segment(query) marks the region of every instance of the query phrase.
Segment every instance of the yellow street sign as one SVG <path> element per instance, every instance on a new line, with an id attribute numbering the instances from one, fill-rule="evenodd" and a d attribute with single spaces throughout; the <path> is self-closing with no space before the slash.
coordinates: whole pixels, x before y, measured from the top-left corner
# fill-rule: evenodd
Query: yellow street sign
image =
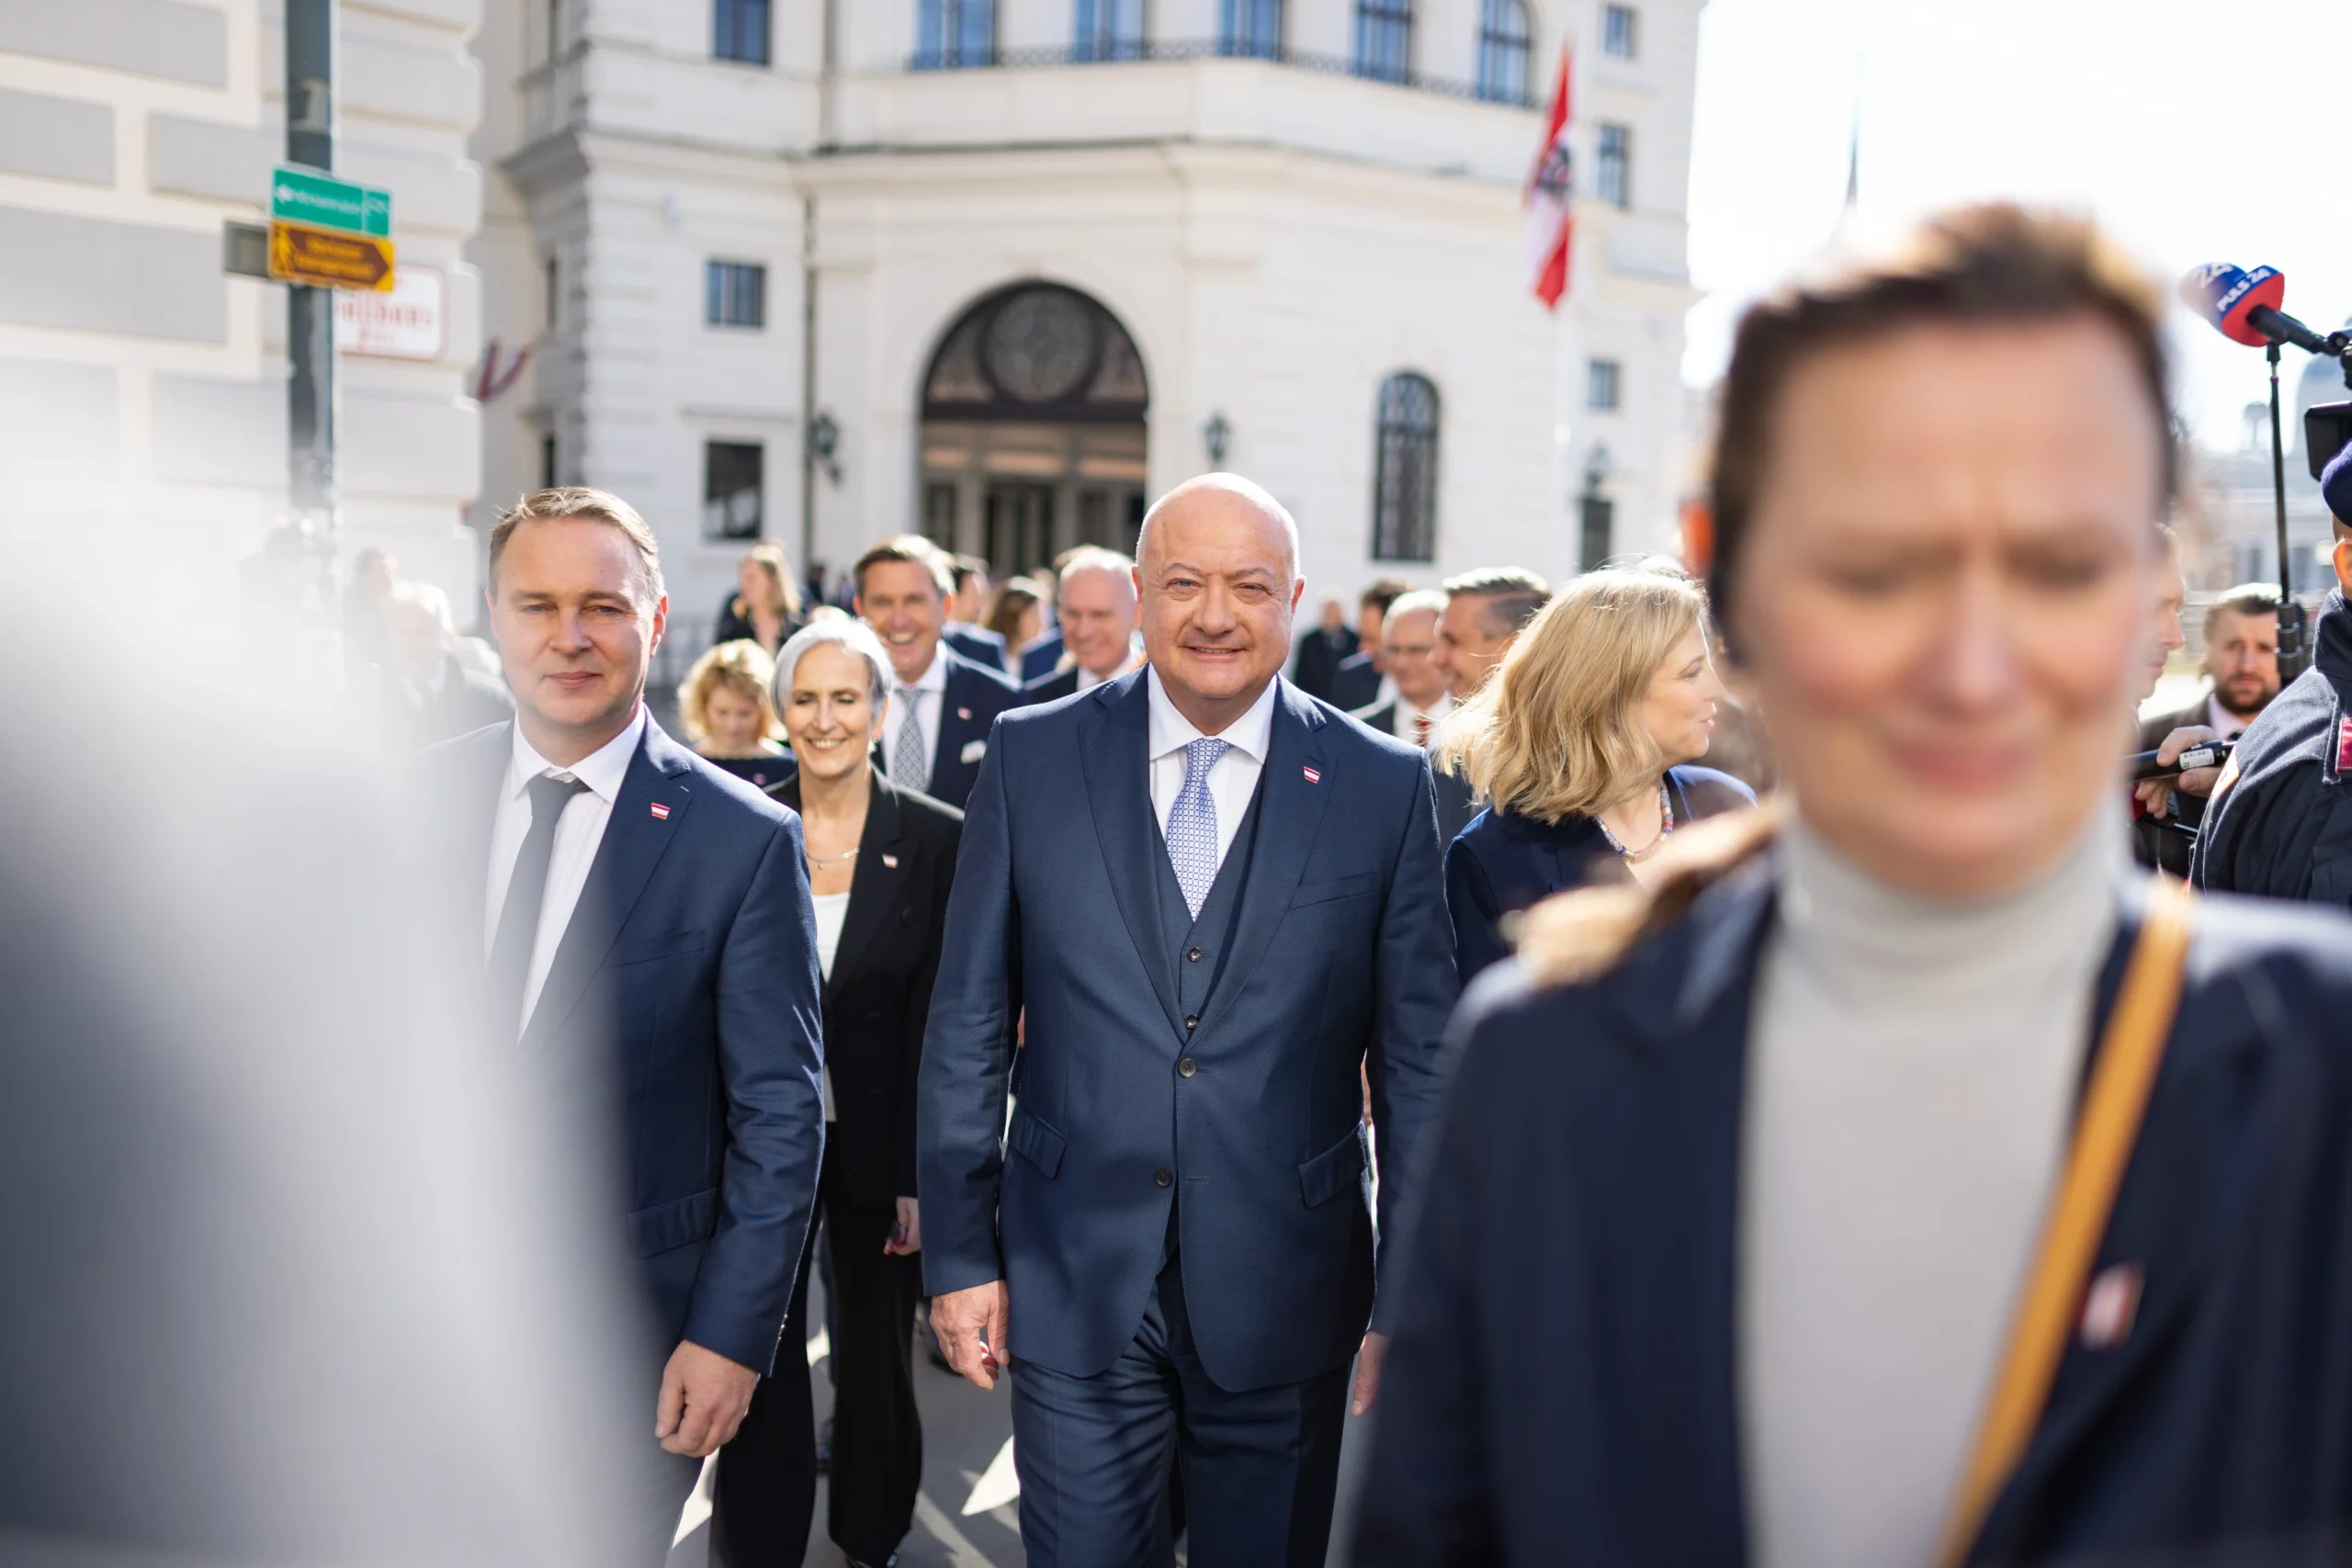
<path id="1" fill-rule="evenodd" d="M 332 231 L 275 219 L 269 226 L 268 273 L 273 279 L 328 288 L 388 291 L 395 286 L 394 243 L 388 238 Z"/>

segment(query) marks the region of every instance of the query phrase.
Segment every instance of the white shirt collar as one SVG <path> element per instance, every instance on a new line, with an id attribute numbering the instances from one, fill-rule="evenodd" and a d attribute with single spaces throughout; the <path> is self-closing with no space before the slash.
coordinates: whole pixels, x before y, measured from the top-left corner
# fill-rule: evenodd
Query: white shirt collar
<path id="1" fill-rule="evenodd" d="M 615 802 L 647 724 L 647 712 L 641 701 L 628 726 L 602 747 L 569 768 L 560 768 L 540 756 L 526 739 L 519 721 L 513 728 L 513 752 L 505 784 L 506 798 L 520 797 L 533 779 L 547 773 L 568 773 L 583 784 L 608 806 Z"/>
<path id="2" fill-rule="evenodd" d="M 1191 741 L 1204 738 L 1203 733 L 1180 713 L 1166 693 L 1156 667 L 1147 666 L 1147 684 L 1148 693 L 1150 756 L 1154 761 L 1182 750 Z M 1269 682 L 1251 707 L 1216 736 L 1263 766 L 1269 748 L 1273 708 L 1280 682 L 1279 675 Z"/>
<path id="3" fill-rule="evenodd" d="M 894 668 L 892 671 L 893 685 L 910 685 L 918 692 L 944 694 L 948 671 L 947 649 L 944 638 L 935 648 L 931 661 L 922 675 L 910 683 L 900 681 Z"/>
<path id="4" fill-rule="evenodd" d="M 2207 705 L 2207 722 L 2222 739 L 2233 739 L 2246 728 L 2248 721 L 2243 720 L 2222 706 L 2217 696 L 2209 695 Z"/>
<path id="5" fill-rule="evenodd" d="M 1428 719 L 1433 723 L 1446 716 L 1453 705 L 1450 693 L 1442 689 L 1434 703 L 1427 708 L 1418 707 L 1400 692 L 1396 699 L 1396 706 L 1400 718 L 1409 720 L 1417 717 Z"/>

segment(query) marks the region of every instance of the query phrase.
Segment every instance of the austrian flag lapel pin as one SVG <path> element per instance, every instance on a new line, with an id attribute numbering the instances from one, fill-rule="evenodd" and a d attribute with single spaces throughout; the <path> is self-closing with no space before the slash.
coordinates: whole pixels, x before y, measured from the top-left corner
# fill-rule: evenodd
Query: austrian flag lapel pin
<path id="1" fill-rule="evenodd" d="M 2336 754 L 2336 770 L 2338 773 L 2352 773 L 2352 717 L 2346 717 L 2339 721 Z"/>
<path id="2" fill-rule="evenodd" d="M 1319 783 L 1322 775 L 1318 770 L 1311 766 L 1305 766 L 1301 769 L 1306 781 L 1310 784 Z"/>
<path id="3" fill-rule="evenodd" d="M 667 805 L 658 802 L 650 803 L 650 809 L 652 817 L 658 820 L 666 820 L 671 813 L 670 808 Z"/>

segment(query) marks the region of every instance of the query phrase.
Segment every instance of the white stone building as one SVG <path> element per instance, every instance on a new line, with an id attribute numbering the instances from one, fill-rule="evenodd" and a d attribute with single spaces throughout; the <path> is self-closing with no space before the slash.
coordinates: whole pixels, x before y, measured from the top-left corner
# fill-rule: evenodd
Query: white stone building
<path id="1" fill-rule="evenodd" d="M 259 222 L 284 145 L 282 7 L 269 0 L 0 0 L 0 523 L 102 546 L 132 517 L 158 524 L 139 536 L 177 547 L 180 569 L 221 581 L 288 509 L 286 288 L 222 272 L 223 221 Z M 481 319 L 476 276 L 462 252 L 480 218 L 481 177 L 465 152 L 481 100 L 481 68 L 469 48 L 479 0 L 342 0 L 338 172 L 390 189 L 400 265 L 436 270 L 446 278 L 446 332 L 437 359 L 342 356 L 341 466 L 345 553 L 373 543 L 393 548 L 410 573 L 465 592 L 474 581 L 476 544 L 463 523 L 481 484 L 481 415 L 469 392 Z"/>
<path id="2" fill-rule="evenodd" d="M 1605 552 L 1673 547 L 1690 434 L 1679 369 L 1688 306 L 1685 205 L 1699 0 L 489 0 L 477 46 L 489 86 L 473 156 L 490 173 L 482 229 L 471 243 L 498 372 L 527 350 L 519 376 L 486 410 L 481 518 L 544 479 L 605 485 L 633 499 L 662 534 L 682 645 L 698 645 L 753 531 L 839 570 L 876 536 L 914 527 L 1011 569 L 1086 538 L 1125 545 L 1146 497 L 1221 459 L 1283 497 L 1301 521 L 1312 593 L 1345 593 L 1383 572 L 1425 582 L 1472 566 L 1516 561 L 1558 576 L 1577 569 L 1585 492 L 1609 503 Z M 1563 41 L 1575 43 L 1579 205 L 1572 299 L 1548 315 L 1525 286 L 1520 199 Z"/>

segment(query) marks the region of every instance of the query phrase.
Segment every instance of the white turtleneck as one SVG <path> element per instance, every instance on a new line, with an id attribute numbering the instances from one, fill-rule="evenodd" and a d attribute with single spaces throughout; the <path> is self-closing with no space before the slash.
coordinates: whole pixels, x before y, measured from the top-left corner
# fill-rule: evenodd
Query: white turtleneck
<path id="1" fill-rule="evenodd" d="M 1781 905 L 1763 958 L 1751 1042 L 1742 1164 L 1737 1322 L 1738 1386 L 1751 1546 L 1758 1568 L 1925 1568 L 1931 1561 L 2064 1158 L 2099 971 L 2113 942 L 2115 886 L 2129 862 L 2120 815 L 2101 811 L 2058 863 L 2016 892 L 1969 901 L 1932 900 L 1885 886 L 1835 852 L 1792 812 L 1781 836 Z"/>

